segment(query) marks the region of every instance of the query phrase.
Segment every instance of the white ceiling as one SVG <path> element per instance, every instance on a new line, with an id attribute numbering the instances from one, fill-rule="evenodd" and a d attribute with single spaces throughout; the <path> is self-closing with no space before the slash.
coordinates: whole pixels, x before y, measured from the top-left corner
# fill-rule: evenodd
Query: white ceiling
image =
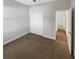
<path id="1" fill-rule="evenodd" d="M 33 0 L 15 0 L 19 2 L 30 6 L 36 4 L 44 3 L 52 1 L 56 1 L 54 0 L 37 0 L 37 2 L 33 2 Z"/>

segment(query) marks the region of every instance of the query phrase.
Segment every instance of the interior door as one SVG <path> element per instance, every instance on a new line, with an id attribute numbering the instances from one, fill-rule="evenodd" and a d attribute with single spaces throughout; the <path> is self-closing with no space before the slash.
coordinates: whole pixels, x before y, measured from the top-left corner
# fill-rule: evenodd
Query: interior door
<path id="1" fill-rule="evenodd" d="M 68 44 L 70 53 L 71 55 L 71 43 L 72 39 L 71 41 L 72 37 L 71 39 L 72 35 L 72 24 L 71 13 L 71 9 L 70 9 L 66 11 L 67 15 L 67 26 L 66 24 L 67 28 L 67 31 L 66 29 L 68 40 Z"/>
<path id="2" fill-rule="evenodd" d="M 43 14 L 41 13 L 37 13 L 35 14 L 31 14 L 30 17 L 30 32 L 41 35 L 43 34 Z"/>

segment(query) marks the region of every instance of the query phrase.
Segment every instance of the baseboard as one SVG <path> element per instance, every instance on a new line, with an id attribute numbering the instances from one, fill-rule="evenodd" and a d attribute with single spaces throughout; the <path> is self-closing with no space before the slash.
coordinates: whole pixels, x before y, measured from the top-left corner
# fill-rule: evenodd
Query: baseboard
<path id="1" fill-rule="evenodd" d="M 51 39 L 55 40 L 55 37 L 48 36 L 43 34 L 39 35 L 41 34 L 36 34 L 38 35 Z M 37 33 L 29 32 L 35 34 Z"/>
<path id="2" fill-rule="evenodd" d="M 55 37 L 48 36 L 46 35 L 41 35 L 44 37 L 55 40 Z"/>
<path id="3" fill-rule="evenodd" d="M 26 33 L 25 33 L 16 37 L 14 37 L 14 38 L 7 41 L 3 43 L 3 45 L 7 44 L 17 39 L 18 38 L 19 38 L 29 33 L 32 33 L 30 32 Z M 44 35 L 41 35 L 41 36 L 51 39 L 55 40 L 55 37 L 48 36 Z M 34 34 L 36 34 L 35 32 Z M 37 35 L 39 35 L 38 33 Z"/>
<path id="4" fill-rule="evenodd" d="M 7 41 L 2 44 L 5 45 L 17 39 L 18 38 L 19 38 L 29 33 L 28 31 L 27 33 L 25 33 L 15 37 L 14 38 Z"/>

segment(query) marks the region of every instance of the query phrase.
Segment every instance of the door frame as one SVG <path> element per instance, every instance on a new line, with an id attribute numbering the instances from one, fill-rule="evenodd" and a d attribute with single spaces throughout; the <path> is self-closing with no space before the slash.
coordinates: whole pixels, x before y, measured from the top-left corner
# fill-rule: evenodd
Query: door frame
<path id="1" fill-rule="evenodd" d="M 64 11 L 66 12 L 66 18 L 65 16 L 66 21 L 65 19 L 65 26 L 66 24 L 65 28 L 66 26 L 66 32 L 68 38 L 69 29 L 68 26 L 69 26 L 68 21 L 69 23 L 68 19 L 69 20 L 68 16 L 71 18 L 71 15 L 69 16 L 69 11 L 71 13 L 70 9 L 71 11 L 71 8 L 67 10 L 62 10 L 56 11 L 56 33 L 57 31 L 57 12 Z M 71 47 L 72 45 L 71 42 L 72 41 L 71 38 L 69 42 L 69 37 L 67 40 L 68 48 L 71 55 Z M 73 19 L 71 19 L 71 20 L 72 20 Z M 71 27 L 71 29 L 72 29 L 72 28 Z M 72 34 L 71 35 L 72 37 Z"/>

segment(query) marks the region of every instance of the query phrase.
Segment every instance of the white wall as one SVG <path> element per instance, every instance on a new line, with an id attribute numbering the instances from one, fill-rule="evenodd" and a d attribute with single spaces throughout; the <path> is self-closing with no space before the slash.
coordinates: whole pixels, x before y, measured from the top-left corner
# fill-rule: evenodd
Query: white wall
<path id="1" fill-rule="evenodd" d="M 3 43 L 6 43 L 8 41 L 12 41 L 10 40 L 16 37 L 29 32 L 29 7 L 21 4 L 12 0 L 3 0 L 3 40 L 4 38 Z"/>
<path id="2" fill-rule="evenodd" d="M 34 13 L 32 14 L 37 13 L 43 13 L 43 23 L 44 21 L 43 26 L 43 35 L 47 36 L 52 38 L 55 37 L 55 32 L 56 34 L 55 30 L 56 32 L 56 27 L 55 29 L 56 26 L 55 22 L 56 24 L 56 10 L 62 10 L 69 9 L 70 5 L 70 0 L 56 0 L 56 1 L 48 3 L 36 5 L 31 6 L 30 9 L 30 14 Z"/>
<path id="3" fill-rule="evenodd" d="M 75 0 L 71 0 L 71 7 L 74 8 L 75 6 Z"/>

